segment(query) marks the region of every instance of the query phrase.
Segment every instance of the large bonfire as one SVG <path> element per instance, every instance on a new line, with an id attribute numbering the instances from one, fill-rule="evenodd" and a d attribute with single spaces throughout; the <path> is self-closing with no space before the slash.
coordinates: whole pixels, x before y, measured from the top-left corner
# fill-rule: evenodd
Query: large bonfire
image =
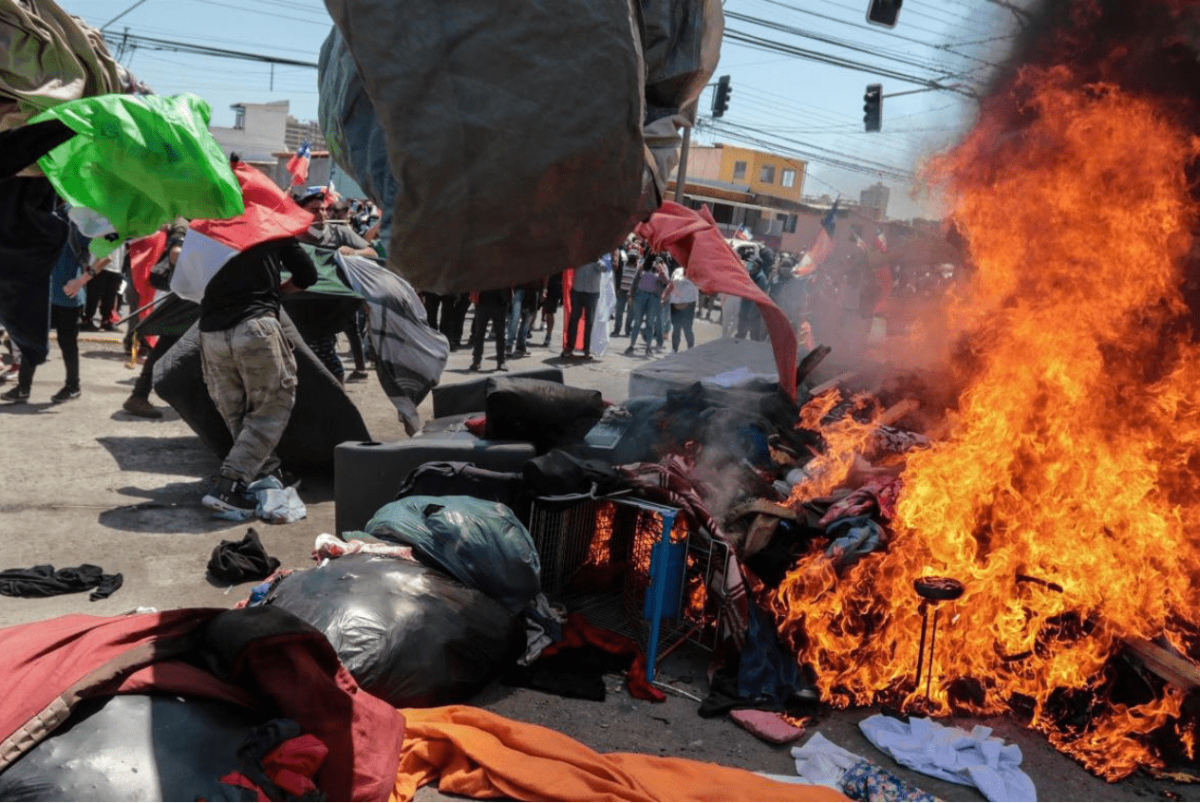
<path id="1" fill-rule="evenodd" d="M 955 199 L 953 219 L 968 241 L 975 281 L 949 313 L 958 335 L 954 369 L 963 388 L 933 447 L 909 456 L 888 548 L 840 574 L 820 554 L 801 560 L 770 598 L 780 632 L 801 663 L 811 668 L 824 700 L 843 706 L 885 702 L 927 712 L 1019 713 L 1061 748 L 1110 781 L 1165 761 L 1160 745 L 1169 740 L 1182 756 L 1194 759 L 1195 717 L 1183 711 L 1185 693 L 1154 679 L 1123 683 L 1128 665 L 1117 658 L 1130 639 L 1153 640 L 1182 654 L 1200 658 L 1200 364 L 1186 294 L 1197 210 L 1194 166 L 1200 151 L 1194 98 L 1148 88 L 1146 50 L 1116 40 L 1147 15 L 1185 29 L 1193 3 L 1077 3 L 1034 61 L 1013 74 L 984 105 L 979 124 L 963 143 L 933 166 Z M 915 683 L 922 623 L 913 581 L 926 575 L 956 578 L 966 589 L 961 599 L 943 604 L 930 695 Z M 844 477 L 863 430 L 825 431 L 830 471 Z M 799 488 L 793 503 L 828 491 L 829 471 L 821 488 Z M 1163 39 L 1158 55 L 1183 46 Z M 830 409 L 822 400 L 810 420 Z"/>

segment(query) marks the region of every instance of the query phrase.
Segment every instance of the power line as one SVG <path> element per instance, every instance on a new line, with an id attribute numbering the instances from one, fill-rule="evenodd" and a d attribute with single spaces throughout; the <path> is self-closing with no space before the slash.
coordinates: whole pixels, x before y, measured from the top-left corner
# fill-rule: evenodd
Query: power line
<path id="1" fill-rule="evenodd" d="M 159 50 L 225 58 L 239 59 L 264 63 L 317 69 L 318 63 L 243 51 L 238 51 L 172 40 L 161 39 L 131 34 L 123 34 L 119 36 L 105 33 L 105 39 L 114 46 L 124 40 L 134 46 L 150 50 Z"/>
<path id="2" fill-rule="evenodd" d="M 887 68 L 855 61 L 845 58 L 832 56 L 758 37 L 739 31 L 727 28 L 725 32 L 726 38 L 759 49 L 789 54 L 801 58 L 857 71 L 864 72 L 920 85 L 931 89 L 955 92 L 969 96 L 974 96 L 974 92 L 961 86 L 940 84 L 934 79 L 910 75 Z"/>

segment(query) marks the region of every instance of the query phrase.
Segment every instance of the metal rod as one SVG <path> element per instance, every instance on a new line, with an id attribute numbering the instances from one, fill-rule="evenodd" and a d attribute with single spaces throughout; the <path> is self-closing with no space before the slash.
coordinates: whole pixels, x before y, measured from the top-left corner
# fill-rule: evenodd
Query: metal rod
<path id="1" fill-rule="evenodd" d="M 915 687 L 919 689 L 922 673 L 925 649 L 926 630 L 928 622 L 927 617 L 927 603 L 923 601 L 920 604 L 919 609 L 922 619 L 922 624 L 919 649 L 918 662 L 916 674 Z"/>
<path id="2" fill-rule="evenodd" d="M 926 700 L 930 700 L 930 688 L 932 676 L 934 673 L 934 662 L 937 625 L 939 613 L 939 608 L 935 604 L 934 609 L 933 625 L 931 629 L 928 673 L 926 677 Z"/>
<path id="3" fill-rule="evenodd" d="M 119 326 L 127 322 L 141 313 L 163 301 L 170 297 L 175 295 L 172 290 L 164 294 L 160 294 L 151 302 L 133 311 L 128 315 L 117 322 L 114 326 Z"/>

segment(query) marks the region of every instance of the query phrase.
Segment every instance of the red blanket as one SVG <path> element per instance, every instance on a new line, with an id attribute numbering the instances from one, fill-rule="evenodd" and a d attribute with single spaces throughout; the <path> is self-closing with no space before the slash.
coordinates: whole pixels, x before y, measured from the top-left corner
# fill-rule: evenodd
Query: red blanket
<path id="1" fill-rule="evenodd" d="M 759 307 L 770 337 L 781 387 L 792 400 L 796 400 L 796 370 L 798 351 L 796 336 L 786 315 L 751 279 L 742 261 L 729 246 L 706 207 L 698 212 L 668 200 L 644 223 L 638 225 L 636 233 L 650 242 L 650 247 L 655 251 L 667 250 L 685 269 L 685 275 L 705 294 L 723 293 L 751 301 Z"/>

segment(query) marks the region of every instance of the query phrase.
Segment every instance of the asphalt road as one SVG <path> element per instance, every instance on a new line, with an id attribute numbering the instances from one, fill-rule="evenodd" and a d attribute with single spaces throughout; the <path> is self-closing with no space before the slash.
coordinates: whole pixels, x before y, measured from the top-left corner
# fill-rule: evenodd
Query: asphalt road
<path id="1" fill-rule="evenodd" d="M 7 567 L 94 564 L 124 575 L 124 586 L 109 599 L 90 603 L 85 593 L 38 600 L 0 597 L 0 626 L 40 621 L 70 613 L 114 615 L 140 608 L 230 607 L 247 594 L 248 586 L 229 587 L 209 584 L 204 573 L 211 551 L 222 540 L 239 540 L 248 526 L 213 519 L 199 502 L 220 463 L 171 409 L 158 421 L 135 418 L 120 410 L 136 375 L 121 350 L 119 335 L 92 334 L 81 343 L 83 392 L 80 399 L 55 406 L 48 399 L 63 383 L 63 367 L 57 350 L 38 372 L 29 404 L 0 406 L 0 524 Z M 788 748 L 764 744 L 725 718 L 701 719 L 693 698 L 706 695 L 707 652 L 689 646 L 667 657 L 659 668 L 659 679 L 679 690 L 660 705 L 633 700 L 611 676 L 605 703 L 570 701 L 535 692 L 493 685 L 471 702 L 502 714 L 558 729 L 601 751 L 633 751 L 678 756 L 782 774 L 795 774 Z M 1048 746 L 1043 738 L 1003 718 L 982 722 L 1022 747 L 1025 771 L 1034 779 L 1043 800 L 1200 800 L 1200 787 L 1166 783 L 1138 775 L 1116 785 L 1102 782 Z M 334 530 L 333 478 L 306 476 L 300 494 L 307 506 L 307 519 L 290 525 L 255 524 L 268 552 L 292 569 L 312 566 L 310 551 L 317 535 Z M 856 724 L 874 711 L 824 711 L 808 728 L 895 772 L 911 783 L 947 800 L 983 800 L 976 790 L 904 770 L 868 744 Z M 621 355 L 625 343 L 619 340 L 609 354 L 591 363 L 573 363 L 566 368 L 568 383 L 601 390 L 607 399 L 625 399 L 629 371 L 647 359 Z M 389 441 L 405 437 L 390 403 L 372 380 L 346 387 L 376 440 Z M 509 362 L 514 370 L 556 360 L 557 351 L 535 346 L 530 356 Z M 453 353 L 443 382 L 467 379 L 468 352 Z M 697 322 L 701 342 L 721 335 L 716 324 Z M 946 722 L 970 728 L 976 720 Z M 431 414 L 428 400 L 421 413 Z"/>

